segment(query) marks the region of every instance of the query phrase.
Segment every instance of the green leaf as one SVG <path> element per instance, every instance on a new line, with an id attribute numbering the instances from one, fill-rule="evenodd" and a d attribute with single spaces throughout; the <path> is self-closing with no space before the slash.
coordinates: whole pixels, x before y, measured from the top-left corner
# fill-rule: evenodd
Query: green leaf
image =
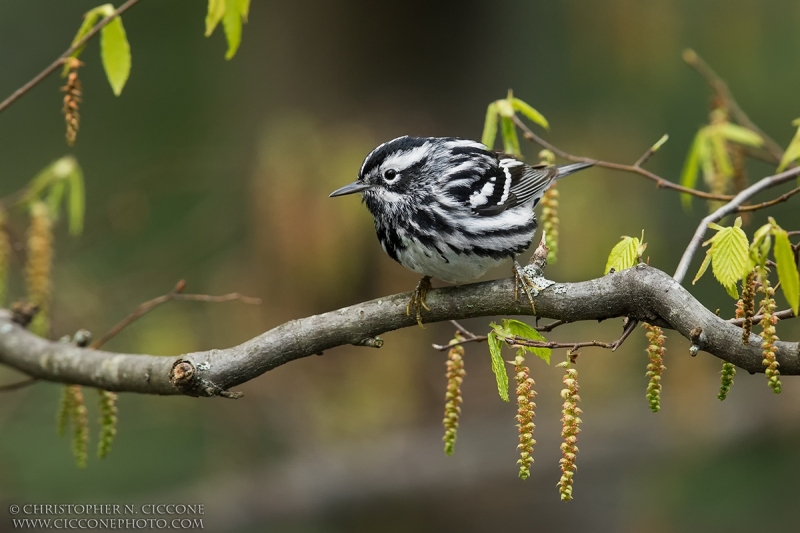
<path id="1" fill-rule="evenodd" d="M 780 164 L 777 169 L 777 172 L 781 172 L 787 168 L 789 164 L 800 159 L 800 127 L 789 144 L 781 159 Z M 800 119 L 793 121 L 793 124 L 797 123 L 796 125 L 800 126 Z"/>
<path id="2" fill-rule="evenodd" d="M 784 296 L 792 309 L 796 316 L 800 307 L 800 277 L 798 271 L 794 253 L 787 232 L 782 229 L 778 228 L 774 231 L 775 241 L 774 253 L 778 276 Z"/>
<path id="3" fill-rule="evenodd" d="M 639 239 L 635 237 L 623 236 L 620 241 L 611 249 L 605 268 L 604 274 L 608 274 L 612 268 L 617 271 L 628 269 L 637 264 L 640 254 L 643 249 Z"/>
<path id="4" fill-rule="evenodd" d="M 496 378 L 499 394 L 502 400 L 509 402 L 508 387 L 508 377 L 504 362 L 501 355 L 503 341 L 494 330 L 488 334 L 488 344 L 490 349 L 492 368 Z"/>
<path id="5" fill-rule="evenodd" d="M 242 13 L 241 9 L 249 7 L 249 2 L 242 2 L 242 0 L 225 0 L 226 5 L 224 15 L 222 21 L 228 45 L 228 49 L 225 56 L 226 60 L 232 59 L 240 46 L 242 34 L 242 23 L 247 17 L 246 13 Z"/>
<path id="6" fill-rule="evenodd" d="M 699 171 L 700 153 L 701 146 L 705 141 L 701 130 L 696 135 L 689 152 L 682 171 L 680 183 L 683 186 L 689 188 L 695 188 Z M 685 193 L 681 193 L 681 200 L 684 208 L 688 210 L 691 206 L 692 200 L 692 195 Z"/>
<path id="7" fill-rule="evenodd" d="M 707 252 L 698 272 L 692 282 L 693 285 L 703 276 L 711 262 L 712 257 L 710 249 Z"/>
<path id="8" fill-rule="evenodd" d="M 493 102 L 488 105 L 486 114 L 481 143 L 491 150 L 495 143 L 498 125 L 498 113 L 497 104 Z"/>
<path id="9" fill-rule="evenodd" d="M 525 323 L 514 319 L 503 319 L 503 328 L 511 335 L 537 341 L 547 342 L 545 338 L 537 331 L 532 327 Z M 523 350 L 533 354 L 542 359 L 549 365 L 552 349 L 540 347 L 518 346 Z"/>
<path id="10" fill-rule="evenodd" d="M 119 97 L 129 76 L 131 68 L 131 57 L 130 48 L 122 21 L 120 17 L 116 17 L 101 30 L 100 41 L 102 62 L 109 82 L 115 95 Z"/>
<path id="11" fill-rule="evenodd" d="M 734 226 L 719 229 L 716 235 L 705 244 L 711 243 L 709 253 L 712 259 L 712 271 L 715 277 L 726 289 L 732 297 L 738 298 L 738 292 L 736 288 L 737 282 L 745 277 L 751 268 L 749 253 L 749 244 L 746 236 L 741 227 L 741 216 L 735 220 Z"/>
<path id="12" fill-rule="evenodd" d="M 528 119 L 544 128 L 545 130 L 549 130 L 549 124 L 546 118 L 537 110 L 525 102 L 517 98 L 512 98 L 511 101 L 513 109 L 517 110 L 527 117 Z"/>
<path id="13" fill-rule="evenodd" d="M 71 46 L 77 44 L 95 25 L 100 19 L 114 12 L 113 4 L 105 4 L 94 8 L 84 14 L 84 19 L 78 31 L 72 41 Z M 85 48 L 85 44 L 73 52 L 70 57 L 79 57 Z M 66 76 L 69 70 L 69 65 L 65 64 L 62 74 L 62 77 Z"/>
<path id="14" fill-rule="evenodd" d="M 500 120 L 501 124 L 501 131 L 503 139 L 504 152 L 517 156 L 521 156 L 521 151 L 515 125 L 510 117 L 502 116 Z"/>
<path id="15" fill-rule="evenodd" d="M 249 13 L 250 0 L 239 0 L 239 11 L 242 18 L 243 22 L 247 22 Z"/>
<path id="16" fill-rule="evenodd" d="M 214 30 L 224 15 L 226 10 L 226 0 L 208 0 L 208 9 L 205 21 L 205 36 L 208 37 L 212 34 Z"/>
<path id="17" fill-rule="evenodd" d="M 727 122 L 714 126 L 717 130 L 719 134 L 729 141 L 744 145 L 755 147 L 759 147 L 763 145 L 763 140 L 760 135 L 747 128 Z"/>
<path id="18" fill-rule="evenodd" d="M 728 152 L 724 137 L 715 130 L 714 134 L 708 136 L 712 148 L 713 158 L 717 168 L 724 178 L 731 178 L 734 173 L 733 165 Z"/>
<path id="19" fill-rule="evenodd" d="M 50 216 L 55 220 L 59 219 L 60 213 L 60 206 L 67 184 L 62 178 L 53 183 L 50 189 L 45 201 L 47 205 Z"/>
<path id="20" fill-rule="evenodd" d="M 69 233 L 76 236 L 81 234 L 84 226 L 85 208 L 85 203 L 84 180 L 82 170 L 76 162 L 73 170 L 68 178 L 69 186 L 68 210 L 69 220 Z"/>

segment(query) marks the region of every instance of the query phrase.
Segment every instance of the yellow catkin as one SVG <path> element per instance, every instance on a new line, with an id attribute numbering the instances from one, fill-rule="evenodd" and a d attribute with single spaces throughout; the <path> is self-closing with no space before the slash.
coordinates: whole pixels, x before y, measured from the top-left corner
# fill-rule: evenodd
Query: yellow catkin
<path id="1" fill-rule="evenodd" d="M 648 330 L 646 334 L 648 341 L 647 353 L 649 358 L 646 375 L 649 379 L 646 395 L 651 411 L 658 412 L 660 408 L 661 378 L 664 370 L 663 359 L 665 352 L 664 344 L 665 338 L 661 328 L 645 323 L 644 327 Z"/>
<path id="2" fill-rule="evenodd" d="M 548 264 L 555 263 L 557 257 L 559 234 L 559 226 L 560 222 L 558 216 L 559 194 L 555 182 L 545 193 L 541 202 L 543 206 L 542 211 L 542 216 L 543 230 L 545 233 L 545 242 L 549 249 L 547 260 Z"/>
<path id="3" fill-rule="evenodd" d="M 514 361 L 515 378 L 517 383 L 516 393 L 517 397 L 518 411 L 516 417 L 519 434 L 519 442 L 518 447 L 520 458 L 517 462 L 519 466 L 519 477 L 524 480 L 530 476 L 530 467 L 533 462 L 533 450 L 536 442 L 533 438 L 535 409 L 536 405 L 533 401 L 537 393 L 533 389 L 534 381 L 530 376 L 530 370 L 525 364 L 525 360 L 523 354 L 519 352 Z"/>
<path id="4" fill-rule="evenodd" d="M 755 308 L 756 276 L 756 271 L 752 270 L 746 277 L 743 284 L 742 298 L 738 301 L 741 303 L 741 317 L 738 314 L 740 312 L 739 303 L 737 304 L 737 318 L 745 318 L 742 328 L 742 341 L 745 345 L 749 344 L 749 340 L 752 330 L 752 319 L 754 315 Z"/>
<path id="5" fill-rule="evenodd" d="M 779 368 L 779 364 L 776 359 L 776 350 L 775 343 L 778 339 L 775 326 L 778 320 L 774 313 L 776 306 L 774 295 L 775 290 L 770 284 L 769 280 L 765 276 L 762 284 L 761 291 L 764 295 L 761 305 L 762 319 L 760 324 L 762 329 L 762 352 L 763 358 L 762 363 L 765 368 L 765 374 L 768 380 L 768 384 L 775 394 L 781 393 L 781 385 Z"/>
<path id="6" fill-rule="evenodd" d="M 461 387 L 465 374 L 463 357 L 465 352 L 462 345 L 456 345 L 449 348 L 446 369 L 447 386 L 445 400 L 446 399 L 443 423 L 445 433 L 443 438 L 444 444 L 444 450 L 447 455 L 453 455 L 459 422 L 459 418 L 461 410 L 460 406 L 463 401 L 461 391 Z M 460 340 L 460 336 L 456 336 L 453 342 Z"/>
<path id="7" fill-rule="evenodd" d="M 98 457 L 103 458 L 109 453 L 117 432 L 117 408 L 116 404 L 117 396 L 114 392 L 102 390 L 98 390 L 100 398 L 100 416 L 99 420 L 100 426 L 100 436 L 98 444 Z"/>
<path id="8" fill-rule="evenodd" d="M 9 265 L 11 254 L 11 247 L 9 237 L 5 227 L 6 221 L 6 216 L 4 211 L 0 208 L 0 306 L 4 306 L 8 279 Z"/>
<path id="9" fill-rule="evenodd" d="M 569 361 L 565 361 L 556 366 L 566 369 L 563 381 L 565 387 L 561 392 L 561 396 L 564 401 L 562 408 L 562 437 L 564 442 L 560 445 L 563 457 L 559 460 L 562 474 L 558 484 L 561 500 L 568 501 L 573 498 L 573 478 L 577 467 L 575 463 L 578 451 L 577 442 L 577 436 L 580 431 L 581 420 L 578 416 L 583 412 L 578 406 L 580 399 L 578 393 L 579 387 L 577 382 L 578 374 Z"/>
<path id="10" fill-rule="evenodd" d="M 62 111 L 65 117 L 66 129 L 65 137 L 68 145 L 73 146 L 75 142 L 79 128 L 80 123 L 79 106 L 82 100 L 82 85 L 78 75 L 77 69 L 81 64 L 78 60 L 70 64 L 70 70 L 67 76 L 67 80 L 65 84 L 61 89 L 65 94 L 63 100 L 63 104 Z"/>
<path id="11" fill-rule="evenodd" d="M 549 250 L 547 258 L 548 265 L 556 262 L 558 248 L 559 226 L 558 210 L 559 200 L 559 193 L 554 183 L 545 193 L 541 201 L 542 205 L 542 225 L 545 236 L 545 243 Z M 551 166 L 555 165 L 555 156 L 552 151 L 546 149 L 539 151 L 540 164 Z"/>
<path id="12" fill-rule="evenodd" d="M 731 387 L 735 383 L 733 379 L 736 373 L 736 367 L 731 363 L 723 361 L 721 373 L 721 381 L 720 390 L 718 394 L 718 398 L 721 402 L 726 399 Z"/>
<path id="13" fill-rule="evenodd" d="M 38 307 L 38 311 L 30 326 L 31 331 L 38 335 L 46 337 L 49 333 L 49 308 L 51 292 L 51 269 L 53 257 L 53 244 L 52 221 L 49 211 L 45 203 L 37 202 L 31 205 L 30 214 L 31 224 L 28 232 L 26 276 L 29 301 Z"/>
<path id="14" fill-rule="evenodd" d="M 68 385 L 69 393 L 72 397 L 70 401 L 71 420 L 73 432 L 72 437 L 72 450 L 78 467 L 83 468 L 87 467 L 88 455 L 89 430 L 88 423 L 88 412 L 85 405 L 82 387 L 78 385 Z"/>

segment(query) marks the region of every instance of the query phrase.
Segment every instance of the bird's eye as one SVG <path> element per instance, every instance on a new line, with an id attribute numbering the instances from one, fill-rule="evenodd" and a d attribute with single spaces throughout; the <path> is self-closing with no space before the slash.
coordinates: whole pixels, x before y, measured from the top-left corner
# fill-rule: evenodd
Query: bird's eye
<path id="1" fill-rule="evenodd" d="M 387 169 L 384 173 L 384 177 L 385 181 L 390 182 L 390 183 L 396 180 L 398 176 L 397 171 L 394 169 Z"/>

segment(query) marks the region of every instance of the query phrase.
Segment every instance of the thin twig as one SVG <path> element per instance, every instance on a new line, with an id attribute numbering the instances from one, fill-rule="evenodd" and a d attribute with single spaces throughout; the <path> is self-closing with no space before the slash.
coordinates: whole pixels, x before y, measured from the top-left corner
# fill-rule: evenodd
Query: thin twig
<path id="1" fill-rule="evenodd" d="M 616 351 L 616 350 L 628 337 L 631 334 L 638 324 L 638 320 L 628 318 L 628 321 L 626 325 L 620 338 L 616 340 L 613 344 L 612 351 Z"/>
<path id="2" fill-rule="evenodd" d="M 599 347 L 615 351 L 631 333 L 638 323 L 636 320 L 629 320 L 620 338 L 612 342 L 602 342 L 594 340 L 590 341 L 570 342 L 539 341 L 519 336 L 514 336 L 505 338 L 505 342 L 512 346 L 518 346 L 537 347 L 553 349 L 566 348 L 574 350 L 584 347 Z M 489 338 L 485 335 L 477 336 L 466 330 L 463 330 L 460 325 L 456 326 L 468 337 L 459 341 L 453 342 L 446 345 L 432 344 L 433 348 L 439 351 L 443 351 L 447 350 L 453 346 L 474 342 L 483 342 Z M 541 331 L 547 331 L 568 322 L 562 320 L 558 320 L 542 327 Z M 457 321 L 450 321 L 456 325 Z"/>
<path id="3" fill-rule="evenodd" d="M 792 309 L 786 309 L 772 314 L 779 320 L 784 320 L 794 318 L 798 316 L 793 313 Z M 743 318 L 739 319 L 730 319 L 729 322 L 737 326 L 742 326 L 746 320 Z M 753 316 L 750 320 L 754 323 L 760 322 L 764 315 L 758 314 L 760 315 Z"/>
<path id="4" fill-rule="evenodd" d="M 4 385 L 0 385 L 0 392 L 5 392 L 17 390 L 26 387 L 40 381 L 36 378 L 28 378 L 23 380 L 16 382 Z"/>
<path id="5" fill-rule="evenodd" d="M 736 212 L 743 212 L 754 211 L 769 207 L 786 201 L 790 198 L 796 194 L 800 193 L 800 186 L 772 200 L 768 201 L 758 204 L 742 206 L 739 207 Z"/>
<path id="6" fill-rule="evenodd" d="M 261 300 L 257 298 L 246 297 L 238 293 L 234 293 L 218 296 L 214 296 L 202 294 L 181 294 L 187 284 L 184 280 L 180 280 L 173 289 L 168 293 L 140 304 L 133 312 L 124 319 L 118 323 L 105 334 L 90 345 L 91 349 L 98 349 L 114 337 L 126 327 L 158 306 L 173 300 L 181 300 L 211 302 L 215 303 L 220 302 L 225 302 L 233 300 L 239 300 L 244 303 L 257 305 L 261 303 Z"/>
<path id="7" fill-rule="evenodd" d="M 543 326 L 537 326 L 534 328 L 536 331 L 544 333 L 549 332 L 562 325 L 569 323 L 565 320 L 557 320 Z"/>
<path id="8" fill-rule="evenodd" d="M 51 64 L 32 79 L 14 92 L 0 104 L 0 113 L 32 89 L 60 67 L 69 56 L 82 47 L 104 27 L 114 19 L 119 16 L 140 0 L 128 0 L 111 14 L 103 19 L 88 31 L 86 35 L 69 48 Z"/>
<path id="9" fill-rule="evenodd" d="M 709 223 L 716 222 L 729 215 L 735 213 L 740 206 L 749 199 L 762 191 L 782 184 L 800 175 L 800 166 L 778 174 L 763 178 L 739 193 L 731 200 L 712 213 L 703 218 L 698 226 L 681 259 L 673 278 L 680 283 L 685 277 L 692 259 L 703 240 Z"/>
<path id="10" fill-rule="evenodd" d="M 764 140 L 764 146 L 773 158 L 773 163 L 777 164 L 783 156 L 783 149 L 753 122 L 737 103 L 728 87 L 727 83 L 692 49 L 686 49 L 683 53 L 683 60 L 701 75 L 724 103 L 730 114 L 739 124 L 757 133 Z"/>
<path id="11" fill-rule="evenodd" d="M 621 164 L 609 162 L 582 157 L 572 155 L 556 147 L 537 135 L 523 122 L 517 116 L 511 117 L 515 123 L 523 132 L 525 139 L 535 143 L 550 150 L 558 156 L 564 159 L 575 162 L 592 162 L 595 166 L 628 172 L 635 173 L 645 177 L 655 182 L 659 188 L 665 188 L 674 190 L 702 198 L 706 199 L 722 201 L 730 201 L 733 197 L 729 195 L 722 195 L 709 193 L 677 184 L 669 181 L 653 173 L 638 166 Z"/>
<path id="12" fill-rule="evenodd" d="M 451 323 L 457 330 L 468 338 L 474 338 L 475 336 L 473 333 L 468 330 L 463 326 L 456 320 L 450 320 Z"/>

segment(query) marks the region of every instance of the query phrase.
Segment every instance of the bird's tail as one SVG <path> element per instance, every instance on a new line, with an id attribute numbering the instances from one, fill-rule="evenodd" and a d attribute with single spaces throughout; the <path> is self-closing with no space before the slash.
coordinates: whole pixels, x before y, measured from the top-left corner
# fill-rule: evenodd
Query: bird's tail
<path id="1" fill-rule="evenodd" d="M 584 169 L 592 166 L 596 163 L 592 162 L 583 162 L 570 164 L 557 167 L 558 173 L 554 180 L 560 179 L 566 176 Z"/>

